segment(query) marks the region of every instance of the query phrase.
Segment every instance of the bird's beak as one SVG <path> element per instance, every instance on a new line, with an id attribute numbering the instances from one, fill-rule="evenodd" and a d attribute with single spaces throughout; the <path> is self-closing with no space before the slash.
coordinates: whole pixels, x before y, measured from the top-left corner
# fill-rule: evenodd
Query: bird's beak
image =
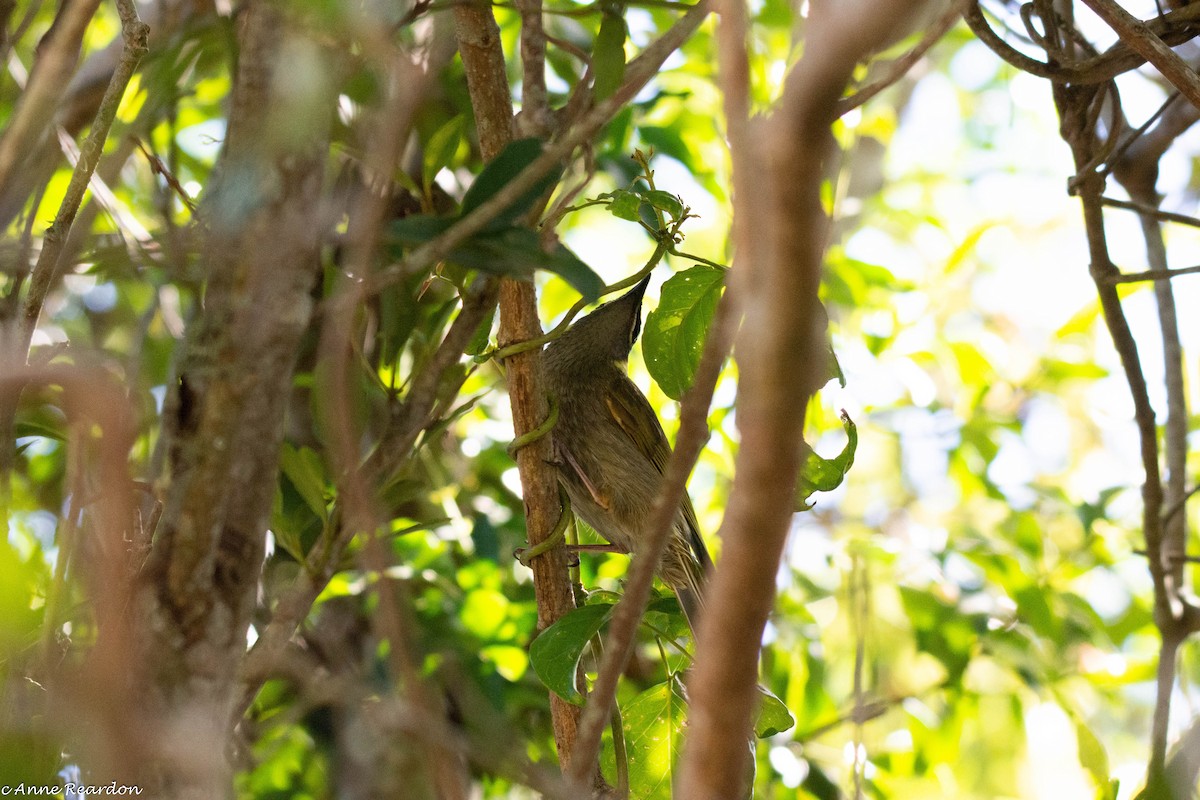
<path id="1" fill-rule="evenodd" d="M 620 298 L 621 302 L 627 299 L 636 304 L 640 305 L 644 296 L 647 287 L 650 281 L 651 275 L 649 274 L 636 284 L 624 295 Z"/>

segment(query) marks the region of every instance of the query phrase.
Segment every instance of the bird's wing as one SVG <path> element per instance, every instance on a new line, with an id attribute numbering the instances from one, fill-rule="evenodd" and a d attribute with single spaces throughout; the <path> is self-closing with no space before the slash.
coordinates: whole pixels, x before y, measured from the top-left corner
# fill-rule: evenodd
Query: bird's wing
<path id="1" fill-rule="evenodd" d="M 646 454 L 658 472 L 664 475 L 671 453 L 670 446 L 656 414 L 646 398 L 630 380 L 624 379 L 613 384 L 605 395 L 606 406 L 618 426 L 633 442 L 639 452 Z M 689 542 L 703 570 L 707 570 L 712 562 L 699 531 L 699 526 L 695 511 L 689 496 L 685 492 L 681 506 L 688 529 Z"/>
<path id="2" fill-rule="evenodd" d="M 568 469 L 584 487 L 596 505 L 607 511 L 610 507 L 610 498 L 592 481 L 575 456 L 560 440 L 556 440 L 555 448 L 559 458 L 559 469 Z"/>
<path id="3" fill-rule="evenodd" d="M 632 441 L 637 451 L 646 455 L 660 474 L 665 472 L 671 451 L 664 432 L 653 409 L 646 398 L 634 384 L 623 376 L 609 388 L 604 399 L 609 412 L 618 426 Z"/>

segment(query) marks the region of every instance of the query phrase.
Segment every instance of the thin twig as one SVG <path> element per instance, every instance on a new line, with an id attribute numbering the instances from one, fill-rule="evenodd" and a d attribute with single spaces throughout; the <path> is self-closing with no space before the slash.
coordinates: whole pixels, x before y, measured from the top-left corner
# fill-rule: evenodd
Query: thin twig
<path id="1" fill-rule="evenodd" d="M 39 55 L 29 82 L 0 140 L 0 187 L 4 187 L 22 164 L 32 145 L 41 140 L 41 134 L 52 119 L 55 110 L 67 86 L 78 59 L 84 33 L 102 0 L 81 0 L 62 5 L 49 34 L 39 46 Z M 128 32 L 123 32 L 127 53 L 131 40 Z M 129 78 L 120 84 L 122 91 Z"/>
<path id="2" fill-rule="evenodd" d="M 44 234 L 38 259 L 30 275 L 30 284 L 23 307 L 10 341 L 4 342 L 8 347 L 7 352 L 0 353 L 0 360 L 10 360 L 10 366 L 26 363 L 33 334 L 56 273 L 60 256 L 116 115 L 120 101 L 136 68 L 147 49 L 148 26 L 140 22 L 133 0 L 118 0 L 117 5 L 122 24 L 123 48 L 119 62 L 108 84 L 90 132 L 82 147 L 63 199 L 54 220 Z M 10 446 L 19 393 L 10 393 L 0 398 L 0 472 L 7 474 L 11 469 L 13 454 Z M 5 143 L 15 134 L 15 118 L 0 146 L 0 184 L 3 183 Z M 7 524 L 7 483 L 0 487 L 4 492 L 1 516 Z M 85 8 L 87 3 L 72 3 L 67 9 Z M 91 18 L 92 9 L 81 22 Z"/>
<path id="3" fill-rule="evenodd" d="M 30 288 L 24 307 L 21 333 L 16 352 L 24 353 L 27 349 L 57 268 L 57 262 L 103 148 L 125 90 L 147 48 L 148 27 L 138 19 L 133 0 L 119 0 L 118 5 L 123 25 L 124 47 L 121 58 L 109 84 L 90 132 L 81 149 L 79 161 L 74 169 L 63 200 L 52 224 L 45 232 L 41 252 L 31 275 Z"/>
<path id="4" fill-rule="evenodd" d="M 1123 73 L 1137 68 L 1148 60 L 1122 40 L 1102 54 L 1081 60 L 1058 63 L 1049 63 L 1036 60 L 1013 48 L 991 28 L 977 0 L 968 0 L 963 19 L 980 40 L 1005 61 L 1021 70 L 1036 76 L 1064 84 L 1089 85 L 1106 82 Z M 1172 47 L 1194 38 L 1194 23 L 1200 19 L 1200 8 L 1192 3 L 1141 24 L 1164 43 Z"/>
<path id="5" fill-rule="evenodd" d="M 1129 47 L 1156 67 L 1169 82 L 1173 85 L 1195 106 L 1200 107 L 1200 78 L 1188 64 L 1153 32 L 1150 26 L 1132 15 L 1113 0 L 1083 0 L 1086 4 L 1112 28 Z"/>
<path id="6" fill-rule="evenodd" d="M 1153 286 L 1158 312 L 1162 345 L 1167 409 L 1163 440 L 1167 470 L 1163 501 L 1168 508 L 1176 505 L 1184 498 L 1186 490 L 1186 466 L 1188 447 L 1188 411 L 1184 380 L 1183 352 L 1173 289 L 1170 281 L 1154 281 Z M 1164 513 L 1162 557 L 1172 578 L 1171 586 L 1183 586 L 1183 555 L 1186 549 L 1186 516 L 1168 518 Z M 1168 272 L 1166 247 L 1162 231 L 1162 222 L 1152 214 L 1140 213 L 1140 218 L 1150 271 L 1160 273 Z M 1132 181 L 1124 187 L 1136 201 L 1143 205 L 1151 205 L 1159 200 L 1152 184 Z M 1151 171 L 1150 165 L 1142 165 L 1129 171 L 1121 170 L 1118 174 L 1144 174 Z"/>
<path id="7" fill-rule="evenodd" d="M 836 111 L 837 115 L 841 116 L 865 103 L 900 80 L 952 28 L 963 14 L 966 0 L 956 0 L 929 28 L 920 41 L 906 53 L 889 64 L 884 75 L 851 95 L 839 100 Z"/>
<path id="8" fill-rule="evenodd" d="M 1143 215 L 1147 215 L 1159 220 L 1173 222 L 1194 227 L 1200 227 L 1200 218 L 1174 212 L 1165 211 L 1153 205 L 1142 202 L 1122 200 L 1106 196 L 1102 196 L 1099 201 L 1106 206 L 1133 211 Z"/>
<path id="9" fill-rule="evenodd" d="M 1164 525 L 1168 524 L 1170 520 L 1184 508 L 1188 500 L 1200 491 L 1200 484 L 1189 489 L 1175 504 L 1171 506 L 1164 512 L 1163 517 Z"/>
<path id="10" fill-rule="evenodd" d="M 1176 277 L 1192 274 L 1200 273 L 1200 265 L 1187 267 L 1162 270 L 1150 270 L 1133 273 L 1114 273 L 1100 278 L 1105 284 L 1112 285 L 1150 281 L 1167 281 Z"/>
<path id="11" fill-rule="evenodd" d="M 455 248 L 480 231 L 501 212 L 510 206 L 538 183 L 546 173 L 562 164 L 576 148 L 612 119 L 649 81 L 669 56 L 696 30 L 707 15 L 710 7 L 710 0 L 701 0 L 657 40 L 650 45 L 626 67 L 626 82 L 611 96 L 598 104 L 567 132 L 546 147 L 542 154 L 527 166 L 495 194 L 440 235 L 410 253 L 402 262 L 379 272 L 365 283 L 364 292 L 377 292 L 415 272 L 423 271 L 449 255 Z"/>
<path id="12" fill-rule="evenodd" d="M 1148 772 L 1152 784 L 1162 773 L 1168 740 L 1168 723 L 1179 623 L 1186 617 L 1180 596 L 1173 588 L 1162 557 L 1162 491 L 1155 414 L 1151 404 L 1137 346 L 1112 279 L 1117 272 L 1108 253 L 1101 200 L 1105 179 L 1097 173 L 1079 173 L 1075 186 L 1081 200 L 1090 259 L 1089 271 L 1096 286 L 1107 327 L 1122 364 L 1133 401 L 1144 475 L 1142 490 L 1143 512 L 1142 522 L 1155 598 L 1155 620 L 1161 631 L 1163 640 L 1151 737 L 1151 750 Z M 1076 165 L 1081 170 L 1092 160 L 1097 144 L 1093 118 L 1090 113 L 1094 92 L 1055 85 L 1054 95 L 1061 121 L 1060 127 L 1063 137 L 1071 147 Z"/>

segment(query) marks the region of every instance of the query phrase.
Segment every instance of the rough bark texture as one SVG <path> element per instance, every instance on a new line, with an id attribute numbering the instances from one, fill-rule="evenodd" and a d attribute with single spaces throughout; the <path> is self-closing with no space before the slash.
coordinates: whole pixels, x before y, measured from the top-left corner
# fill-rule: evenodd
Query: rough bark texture
<path id="1" fill-rule="evenodd" d="M 497 155 L 512 138 L 512 108 L 497 25 L 489 7 L 459 6 L 455 8 L 456 27 L 484 158 L 489 160 Z M 544 437 L 519 450 L 516 457 L 521 480 L 526 517 L 528 542 L 534 546 L 549 537 L 561 513 L 556 478 L 548 464 L 551 457 L 548 437 Z M 508 358 L 505 365 L 515 434 L 520 437 L 545 421 L 548 409 L 541 377 L 541 351 L 531 351 Z M 566 552 L 558 548 L 532 561 L 540 627 L 544 628 L 575 607 L 568 574 Z M 542 335 L 533 284 L 505 279 L 500 288 L 500 347 Z M 550 701 L 556 745 L 563 770 L 569 764 L 581 709 L 550 693 Z"/>
<path id="2" fill-rule="evenodd" d="M 139 613 L 150 629 L 140 658 L 153 672 L 139 677 L 148 682 L 150 710 L 163 726 L 151 746 L 156 757 L 143 780 L 156 796 L 210 798 L 227 794 L 229 776 L 224 750 L 237 669 L 244 654 L 276 479 L 284 416 L 299 341 L 311 318 L 310 291 L 317 276 L 317 203 L 322 184 L 330 125 L 322 110 L 333 106 L 327 87 L 310 77 L 329 74 L 324 55 L 312 44 L 290 34 L 286 19 L 275 4 L 253 1 L 243 14 L 239 65 L 227 144 L 217 181 L 202 211 L 209 233 L 203 258 L 208 278 L 202 315 L 189 337 L 169 415 L 169 465 L 163 518 L 138 589 Z M 289 82 L 302 73 L 307 83 Z"/>

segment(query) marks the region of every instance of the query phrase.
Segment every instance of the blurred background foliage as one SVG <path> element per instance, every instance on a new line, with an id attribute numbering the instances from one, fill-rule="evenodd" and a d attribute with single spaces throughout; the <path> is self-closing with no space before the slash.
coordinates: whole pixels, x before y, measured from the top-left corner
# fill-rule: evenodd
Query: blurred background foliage
<path id="1" fill-rule="evenodd" d="M 846 386 L 831 382 L 816 401 L 808 439 L 819 454 L 833 457 L 845 443 L 841 408 L 858 424 L 859 450 L 846 482 L 797 516 L 762 657 L 762 682 L 791 708 L 796 727 L 757 742 L 756 797 L 1000 798 L 1130 797 L 1142 775 L 1157 653 L 1149 584 L 1137 529 L 1139 475 L 1128 402 L 1088 281 L 1083 240 L 1064 189 L 1071 162 L 1057 135 L 1048 88 L 1005 67 L 958 27 L 902 81 L 837 124 L 842 160 L 826 194 L 835 216 L 823 293 Z M 160 417 L 185 329 L 201 301 L 190 199 L 203 196 L 223 138 L 237 40 L 228 14 L 196 14 L 153 47 L 123 104 L 101 168 L 114 198 L 90 197 L 33 344 L 36 363 L 98 362 L 123 380 L 140 427 L 132 461 L 149 494 L 161 470 Z M 481 355 L 448 381 L 437 406 L 440 419 L 388 481 L 393 571 L 410 598 L 424 669 L 475 746 L 553 761 L 546 691 L 529 665 L 537 618 L 529 572 L 511 556 L 525 541 L 519 483 L 506 447 L 513 435 L 499 366 Z M 72 567 L 90 546 L 69 537 L 104 478 L 73 467 L 61 395 L 51 389 L 27 393 L 19 414 L 6 539 L 0 546 L 0 667 L 6 687 L 0 760 L 4 782 L 48 777 L 74 762 L 70 728 L 25 715 L 40 659 L 75 660 L 94 638 L 85 587 Z M 331 699 L 312 685 L 319 676 L 353 679 L 365 695 L 386 689 L 385 647 L 371 626 L 376 599 L 351 550 L 307 618 L 295 646 L 298 676 L 278 675 L 264 683 L 237 734 L 239 797 L 352 797 L 381 744 L 357 733 L 370 708 Z M 640 171 L 630 154 L 651 151 L 656 184 L 692 209 L 679 251 L 728 264 L 729 180 L 710 20 L 594 142 L 586 198 L 629 187 Z M 314 330 L 297 372 L 262 590 L 262 621 L 339 510 L 325 449 Z M 445 54 L 446 12 L 430 11 L 396 34 L 428 56 L 438 78 L 422 100 L 400 183 L 411 206 L 427 212 L 452 207 L 481 167 L 461 64 Z M 442 336 L 459 301 L 451 272 L 411 276 L 364 307 L 355 397 L 371 438 Z M 641 269 L 655 246 L 639 225 L 594 204 L 562 218 L 561 239 L 610 284 Z M 632 742 L 679 709 L 678 660 L 649 629 L 619 696 Z M 718 384 L 710 441 L 689 487 L 713 552 L 737 445 L 734 364 Z M 560 102 L 584 71 L 571 49 L 592 51 L 602 18 L 595 4 L 555 0 L 547 4 L 550 91 Z M 338 126 L 328 164 L 334 186 L 359 158 L 358 122 L 379 96 L 378 74 L 353 53 L 338 74 Z M 754 103 L 768 107 L 790 63 L 791 5 L 767 0 L 752 4 Z M 70 172 L 65 162 L 5 231 L 2 288 L 11 309 L 21 267 L 57 208 Z M 655 39 L 678 14 L 671 4 L 625 5 L 629 49 Z M 352 43 L 358 19 L 339 2 L 307 2 L 294 8 L 338 43 Z M 25 35 L 11 41 L 10 59 L 28 67 L 55 6 L 17 4 Z M 626 557 L 583 556 L 580 581 L 603 601 L 620 588 Z M 1194 203 L 1196 140 L 1186 140 L 1166 190 L 1169 208 Z M 541 309 L 547 328 L 579 297 L 561 278 L 538 276 Z M 639 348 L 630 369 L 672 432 L 678 407 L 649 377 Z M 662 759 L 634 771 L 634 797 L 669 797 Z M 510 774 L 479 769 L 480 797 L 529 797 Z M 85 59 L 119 32 L 114 9 L 103 5 L 87 33 Z M 1181 707 L 1195 702 L 1200 659 L 1185 647 L 1179 683 Z M 496 8 L 514 80 L 519 16 L 509 7 Z M 1125 97 L 1161 100 L 1162 88 L 1135 72 Z M 668 275 L 696 265 L 671 255 L 657 271 L 647 311 Z M 1152 307 L 1134 294 L 1128 300 L 1137 330 L 1153 331 Z M 0 82 L 0 117 L 10 115 L 20 90 L 11 77 Z M 1172 230 L 1172 246 L 1199 252 L 1197 233 Z M 328 294 L 339 269 L 336 243 L 325 249 Z M 396 745 L 387 756 L 399 776 L 414 754 Z M 399 21 L 400 7 L 378 2 L 368 13 Z M 1195 288 L 1186 277 L 1175 286 L 1185 307 Z M 1185 322 L 1185 344 L 1194 349 L 1200 328 Z"/>

